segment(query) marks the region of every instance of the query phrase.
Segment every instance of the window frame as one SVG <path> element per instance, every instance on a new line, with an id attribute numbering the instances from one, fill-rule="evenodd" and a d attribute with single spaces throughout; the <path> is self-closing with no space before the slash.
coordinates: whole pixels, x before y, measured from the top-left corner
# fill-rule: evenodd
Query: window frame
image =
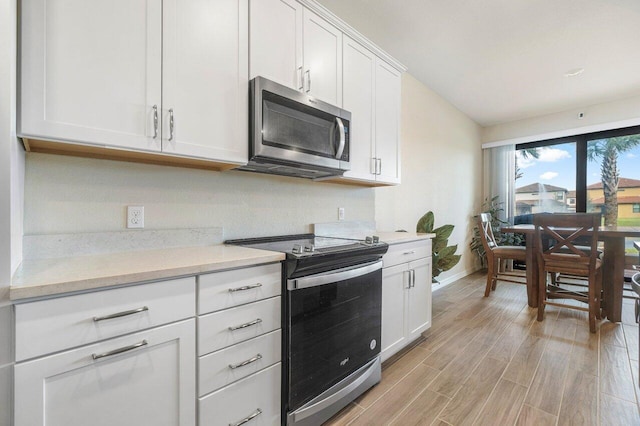
<path id="1" fill-rule="evenodd" d="M 640 125 L 622 128 L 581 134 L 563 137 L 518 144 L 515 145 L 516 151 L 524 149 L 547 147 L 560 144 L 572 143 L 576 143 L 576 200 L 575 204 L 576 212 L 586 212 L 587 202 L 587 167 L 588 163 L 587 152 L 588 141 L 636 134 L 640 134 Z"/>

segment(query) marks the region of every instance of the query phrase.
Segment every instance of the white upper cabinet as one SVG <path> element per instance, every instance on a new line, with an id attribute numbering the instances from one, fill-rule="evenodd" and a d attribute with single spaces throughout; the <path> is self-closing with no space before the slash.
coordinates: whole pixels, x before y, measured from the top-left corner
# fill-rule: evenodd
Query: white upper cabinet
<path id="1" fill-rule="evenodd" d="M 261 76 L 296 90 L 302 90 L 302 42 L 303 6 L 294 0 L 250 0 L 249 20 L 250 24 L 249 36 L 250 40 L 250 79 Z"/>
<path id="2" fill-rule="evenodd" d="M 154 139 L 154 105 L 158 111 L 161 106 L 162 2 L 158 0 L 70 0 L 64 1 L 26 0 L 21 2 L 21 30 L 20 99 L 18 132 L 21 136 L 157 151 L 161 148 L 159 115 Z"/>
<path id="3" fill-rule="evenodd" d="M 303 28 L 304 32 L 303 39 L 303 90 L 311 95 L 331 104 L 341 106 L 342 102 L 342 32 L 334 26 L 310 10 L 304 8 L 303 15 L 304 21 Z"/>
<path id="4" fill-rule="evenodd" d="M 385 62 L 360 44 L 344 35 L 343 50 L 343 108 L 352 112 L 350 156 L 351 170 L 344 174 L 344 179 L 376 184 L 400 184 L 400 143 L 399 139 L 401 74 L 398 70 Z"/>
<path id="5" fill-rule="evenodd" d="M 248 155 L 247 131 L 248 127 L 248 5 L 246 0 L 182 0 L 165 0 L 163 23 L 163 94 L 162 117 L 162 146 L 164 152 L 194 157 L 218 159 L 240 163 L 246 162 Z"/>
<path id="6" fill-rule="evenodd" d="M 351 170 L 345 173 L 345 177 L 364 180 L 375 180 L 374 168 L 375 146 L 374 134 L 375 80 L 376 58 L 374 54 L 347 36 L 344 36 L 343 47 L 343 108 L 351 112 L 352 116 L 350 130 L 350 160 Z"/>
<path id="7" fill-rule="evenodd" d="M 42 0 L 23 0 L 21 19 L 21 73 L 19 135 L 27 139 L 69 142 L 103 148 L 126 148 L 137 151 L 150 151 L 229 164 L 245 164 L 248 156 L 247 128 L 248 102 L 248 0 L 114 0 L 110 1 L 76 0 L 46 2 Z M 172 158 L 164 155 L 165 163 Z"/>
<path id="8" fill-rule="evenodd" d="M 342 32 L 326 20 L 293 0 L 250 0 L 250 78 L 261 76 L 297 90 L 304 91 L 326 102 L 340 106 L 342 102 Z"/>
<path id="9" fill-rule="evenodd" d="M 377 163 L 376 182 L 394 184 L 400 184 L 400 115 L 401 77 L 400 72 L 383 61 L 378 59 L 376 67 L 375 100 L 375 156 Z"/>

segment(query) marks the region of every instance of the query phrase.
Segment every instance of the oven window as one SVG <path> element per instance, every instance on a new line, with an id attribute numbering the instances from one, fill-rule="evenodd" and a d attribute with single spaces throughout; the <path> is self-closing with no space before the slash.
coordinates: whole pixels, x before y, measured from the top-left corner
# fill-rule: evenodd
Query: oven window
<path id="1" fill-rule="evenodd" d="M 382 271 L 378 270 L 358 277 L 311 288 L 289 291 L 290 316 L 289 379 L 289 409 L 294 410 L 361 367 L 380 353 L 381 321 L 381 291 Z"/>

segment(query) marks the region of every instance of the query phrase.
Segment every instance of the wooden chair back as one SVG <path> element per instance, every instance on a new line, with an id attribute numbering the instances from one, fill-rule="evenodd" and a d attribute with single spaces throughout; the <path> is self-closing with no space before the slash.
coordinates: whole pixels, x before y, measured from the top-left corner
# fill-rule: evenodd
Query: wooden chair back
<path id="1" fill-rule="evenodd" d="M 481 213 L 478 217 L 477 221 L 482 243 L 487 253 L 491 252 L 493 248 L 497 247 L 497 243 L 492 229 L 491 222 L 491 213 Z"/>
<path id="2" fill-rule="evenodd" d="M 539 263 L 543 264 L 546 270 L 556 272 L 586 276 L 595 268 L 598 257 L 597 243 L 598 239 L 598 231 L 601 221 L 601 215 L 597 213 L 544 213 L 534 215 L 535 236 Z"/>

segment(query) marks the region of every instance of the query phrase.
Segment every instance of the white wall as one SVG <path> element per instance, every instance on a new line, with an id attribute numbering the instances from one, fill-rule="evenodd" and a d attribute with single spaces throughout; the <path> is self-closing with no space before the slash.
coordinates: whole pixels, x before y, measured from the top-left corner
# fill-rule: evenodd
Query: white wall
<path id="1" fill-rule="evenodd" d="M 440 275 L 442 281 L 447 282 L 468 274 L 477 268 L 475 259 L 468 248 L 473 231 L 472 216 L 476 214 L 481 204 L 481 193 L 482 159 L 480 143 L 480 126 L 406 72 L 402 79 L 402 122 L 401 126 L 402 182 L 401 186 L 376 189 L 376 220 L 380 229 L 415 231 L 415 227 L 420 217 L 431 209 L 435 215 L 435 225 L 455 224 L 454 230 L 448 244 L 458 244 L 458 253 L 463 255 L 459 264 L 451 270 Z"/>
<path id="2" fill-rule="evenodd" d="M 482 142 L 487 143 L 510 140 L 514 143 L 522 143 L 611 129 L 631 126 L 640 125 L 640 96 L 630 97 L 630 98 L 573 109 L 558 113 L 540 116 L 487 127 L 482 130 Z M 584 112 L 584 118 L 578 120 L 578 113 Z"/>
<path id="3" fill-rule="evenodd" d="M 224 226 L 224 238 L 236 238 L 310 232 L 310 223 L 336 221 L 339 207 L 345 207 L 347 220 L 374 220 L 374 189 L 309 181 L 305 179 L 284 177 L 236 171 L 221 172 L 42 154 L 28 153 L 26 167 L 25 211 L 24 226 L 26 235 L 37 234 L 72 233 L 125 230 L 126 205 L 145 205 L 145 229 L 162 229 Z"/>

